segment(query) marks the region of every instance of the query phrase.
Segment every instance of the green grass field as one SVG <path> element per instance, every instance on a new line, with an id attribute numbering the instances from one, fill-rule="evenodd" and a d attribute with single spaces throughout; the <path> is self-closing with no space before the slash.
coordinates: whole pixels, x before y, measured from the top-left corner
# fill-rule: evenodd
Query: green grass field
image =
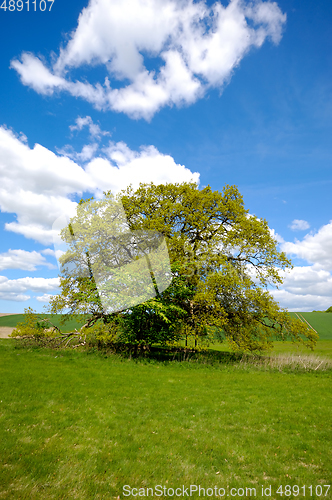
<path id="1" fill-rule="evenodd" d="M 306 312 L 304 313 L 296 313 L 302 315 L 309 323 L 318 333 L 321 340 L 332 340 L 332 313 L 322 313 Z M 23 321 L 24 315 L 22 314 L 18 314 L 16 315 L 0 317 L 0 327 L 2 326 L 15 327 L 19 322 Z M 84 316 L 81 322 L 73 321 L 74 320 L 68 321 L 62 329 L 65 331 L 70 331 L 71 329 L 78 328 L 84 323 Z M 55 315 L 43 314 L 42 317 L 49 317 L 53 321 L 56 326 L 61 326 L 59 321 L 60 316 Z M 291 312 L 291 317 L 297 317 L 295 312 Z"/>
<path id="2" fill-rule="evenodd" d="M 297 345 L 287 341 L 287 342 L 278 341 L 274 343 L 274 347 L 272 352 L 275 354 L 283 354 L 306 355 L 312 352 L 305 347 Z M 332 359 L 332 340 L 319 340 L 316 345 L 314 351 L 313 351 L 315 355 L 327 357 Z"/>
<path id="3" fill-rule="evenodd" d="M 40 317 L 45 318 L 49 318 L 56 326 L 60 327 L 63 332 L 68 332 L 76 328 L 80 328 L 84 323 L 84 317 L 82 317 L 82 322 L 78 321 L 70 320 L 63 325 L 60 322 L 61 315 L 41 314 Z M 24 314 L 17 314 L 13 315 L 0 317 L 0 327 L 16 327 L 16 325 L 24 320 Z"/>
<path id="4" fill-rule="evenodd" d="M 332 472 L 331 428 L 332 410 L 332 371 L 269 371 L 238 364 L 217 364 L 212 366 L 190 362 L 165 363 L 145 360 L 131 360 L 94 353 L 19 348 L 13 339 L 0 341 L 0 439 L 1 446 L 0 499 L 94 499 L 133 498 L 123 496 L 123 486 L 150 488 L 160 485 L 170 488 L 197 486 L 225 488 L 225 496 L 234 488 L 256 488 L 256 497 L 261 499 L 261 488 L 271 487 L 271 499 L 288 498 L 276 493 L 278 486 L 306 486 L 306 490 L 300 490 L 299 498 L 332 498 L 324 484 L 331 484 Z M 323 486 L 323 495 L 316 494 L 316 485 Z M 200 498 L 195 492 L 191 498 Z M 161 498 L 150 494 L 149 498 Z M 313 484 L 312 497 L 309 489 Z"/>
<path id="5" fill-rule="evenodd" d="M 332 339 L 332 313 L 326 313 L 306 312 L 301 313 L 297 313 L 298 315 L 302 315 L 305 319 L 318 333 L 321 340 L 327 340 Z M 296 313 L 292 311 L 291 316 L 296 317 Z"/>

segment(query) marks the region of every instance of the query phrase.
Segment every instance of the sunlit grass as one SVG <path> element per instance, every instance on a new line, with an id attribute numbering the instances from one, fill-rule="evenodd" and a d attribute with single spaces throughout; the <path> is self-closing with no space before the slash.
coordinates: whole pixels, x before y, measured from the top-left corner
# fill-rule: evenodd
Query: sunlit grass
<path id="1" fill-rule="evenodd" d="M 332 339 L 332 313 L 304 312 L 300 313 L 290 312 L 291 316 L 296 318 L 300 317 L 300 319 L 304 318 L 318 333 L 321 340 L 325 340 Z"/>
<path id="2" fill-rule="evenodd" d="M 165 363 L 145 360 L 135 361 L 96 353 L 88 354 L 83 352 L 16 349 L 14 340 L 1 340 L 0 345 L 0 439 L 1 445 L 0 498 L 81 499 L 104 499 L 122 497 L 122 485 L 153 487 L 159 484 L 171 487 L 194 484 L 203 486 L 256 487 L 259 493 L 262 485 L 272 485 L 275 490 L 279 484 L 327 484 L 332 476 L 331 438 L 332 396 L 331 391 L 332 371 L 296 371 L 260 370 L 255 367 L 226 364 L 206 365 L 193 362 L 177 362 Z"/>
<path id="3" fill-rule="evenodd" d="M 319 340 L 316 345 L 313 352 L 307 348 L 303 346 L 295 344 L 291 342 L 274 342 L 274 348 L 272 352 L 276 354 L 284 353 L 298 355 L 308 355 L 312 353 L 315 355 L 327 357 L 332 359 L 332 340 Z"/>

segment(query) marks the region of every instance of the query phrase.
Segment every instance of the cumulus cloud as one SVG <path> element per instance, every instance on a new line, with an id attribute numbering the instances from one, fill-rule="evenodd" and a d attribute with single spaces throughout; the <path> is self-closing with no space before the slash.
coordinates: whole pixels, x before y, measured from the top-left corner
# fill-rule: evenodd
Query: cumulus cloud
<path id="1" fill-rule="evenodd" d="M 0 207 L 2 211 L 16 214 L 17 221 L 5 223 L 5 229 L 35 240 L 46 245 L 53 244 L 52 224 L 63 213 L 75 215 L 76 203 L 69 198 L 88 192 L 101 198 L 103 191 L 111 190 L 114 194 L 127 187 L 130 182 L 136 189 L 140 182 L 153 182 L 157 184 L 169 182 L 199 181 L 199 173 L 193 173 L 185 166 L 177 164 L 171 156 L 162 154 L 154 146 L 144 146 L 138 151 L 133 151 L 123 142 L 112 142 L 94 158 L 95 153 L 85 158 L 86 162 L 84 168 L 67 156 L 54 153 L 38 144 L 31 149 L 10 130 L 0 127 L 0 174 L 2 181 L 0 187 Z"/>
<path id="2" fill-rule="evenodd" d="M 94 156 L 98 149 L 98 145 L 97 143 L 93 143 L 93 144 L 84 145 L 81 152 L 76 155 L 76 158 L 81 161 L 84 162 L 91 160 Z"/>
<path id="3" fill-rule="evenodd" d="M 308 265 L 296 265 L 293 269 L 282 273 L 284 281 L 279 290 L 274 290 L 271 292 L 277 301 L 284 307 L 290 310 L 297 311 L 326 310 L 332 304 L 332 220 L 329 223 L 323 226 L 316 232 L 305 235 L 302 240 L 295 240 L 295 242 L 290 242 L 284 241 L 281 237 L 280 244 L 280 249 L 286 253 L 290 258 L 297 257 L 308 263 Z M 309 225 L 306 221 L 298 220 L 294 220 L 293 223 L 296 228 L 307 229 Z M 276 234 L 272 229 L 271 233 Z"/>
<path id="4" fill-rule="evenodd" d="M 30 299 L 32 297 L 31 296 L 23 294 L 18 294 L 14 292 L 1 292 L 0 290 L 0 300 L 4 300 L 18 302 L 24 302 Z"/>
<path id="5" fill-rule="evenodd" d="M 300 230 L 306 230 L 310 228 L 310 224 L 306 221 L 304 220 L 294 219 L 289 227 L 293 230 L 295 231 Z"/>
<path id="6" fill-rule="evenodd" d="M 295 240 L 295 242 L 285 242 L 281 245 L 281 249 L 290 255 L 294 255 L 310 263 L 315 265 L 318 270 L 320 268 L 328 271 L 332 271 L 332 220 L 329 223 L 323 226 L 315 233 L 305 235 L 302 240 Z"/>
<path id="7" fill-rule="evenodd" d="M 30 86 L 37 92 L 46 95 L 51 95 L 56 88 L 64 88 L 66 81 L 62 78 L 51 73 L 51 71 L 47 69 L 43 62 L 32 54 L 26 52 L 21 55 L 21 61 L 15 60 L 11 61 L 11 67 L 15 69 L 19 74 L 24 85 Z"/>
<path id="8" fill-rule="evenodd" d="M 45 303 L 49 303 L 50 299 L 55 295 L 47 294 L 43 294 L 42 296 L 38 296 L 36 297 L 37 301 Z"/>
<path id="9" fill-rule="evenodd" d="M 58 291 L 60 282 L 58 278 L 36 278 L 28 277 L 16 279 L 11 280 L 4 276 L 0 276 L 0 300 L 8 300 L 21 302 L 30 299 L 30 295 L 25 294 L 29 291 L 41 293 L 46 293 L 53 290 Z"/>
<path id="10" fill-rule="evenodd" d="M 91 186 L 91 180 L 82 168 L 70 159 L 66 157 L 57 155 L 37 143 L 32 150 L 18 139 L 13 132 L 0 126 L 0 174 L 1 178 L 0 193 L 0 207 L 3 212 L 13 213 L 17 214 L 17 221 L 5 224 L 6 229 L 36 240 L 45 244 L 53 242 L 51 227 L 55 219 L 64 211 L 74 211 L 76 204 L 68 198 L 73 193 L 82 193 Z"/>
<path id="11" fill-rule="evenodd" d="M 30 271 L 35 271 L 37 266 L 46 266 L 50 269 L 55 269 L 56 266 L 48 262 L 39 252 L 35 251 L 31 251 L 31 252 L 19 249 L 15 250 L 10 249 L 4 253 L 0 253 L 0 270 L 9 269 L 18 269 Z"/>
<path id="12" fill-rule="evenodd" d="M 284 243 L 284 241 L 283 237 L 279 234 L 273 229 L 269 228 L 271 236 L 278 242 L 276 243 Z"/>
<path id="13" fill-rule="evenodd" d="M 57 91 L 66 91 L 74 96 L 83 98 L 99 109 L 108 109 L 125 113 L 134 118 L 150 119 L 161 107 L 193 103 L 212 87 L 222 88 L 229 80 L 234 70 L 250 49 L 259 47 L 269 38 L 275 45 L 280 41 L 286 18 L 275 2 L 256 0 L 250 3 L 243 0 L 231 0 L 227 6 L 218 1 L 209 7 L 205 1 L 184 0 L 180 2 L 171 0 L 91 0 L 79 16 L 77 28 L 73 31 L 67 44 L 60 49 L 59 57 L 51 67 L 31 53 L 24 52 L 19 59 L 14 59 L 10 64 L 18 73 L 23 84 L 31 87 L 39 93 L 49 95 Z M 98 65 L 105 66 L 105 81 L 92 84 L 83 79 L 74 81 L 70 79 L 70 71 L 75 68 Z M 151 59 L 159 62 L 154 69 L 146 69 Z M 115 88 L 111 86 L 110 79 L 117 80 Z M 119 80 L 124 85 L 119 88 Z"/>
<path id="14" fill-rule="evenodd" d="M 272 289 L 271 293 L 280 306 L 291 311 L 296 311 L 303 312 L 315 310 L 325 310 L 331 306 L 331 298 L 324 296 L 315 295 L 315 294 L 300 295 L 289 292 L 283 289 L 273 290 Z"/>
<path id="15" fill-rule="evenodd" d="M 302 296 L 307 295 L 312 295 L 324 297 L 332 297 L 332 277 L 330 272 L 322 269 L 317 269 L 313 266 L 295 266 L 293 269 L 285 273 L 284 276 L 283 289 L 293 294 Z"/>
<path id="16" fill-rule="evenodd" d="M 106 158 L 94 158 L 86 167 L 86 171 L 90 176 L 96 186 L 100 186 L 104 190 L 110 190 L 113 192 L 118 192 L 127 186 L 129 182 L 136 188 L 138 187 L 140 182 L 145 183 L 154 182 L 155 184 L 190 181 L 199 182 L 199 173 L 193 173 L 183 165 L 177 164 L 171 156 L 162 154 L 153 146 L 142 146 L 139 151 L 133 151 L 123 142 L 113 143 L 112 141 L 104 151 L 107 156 Z"/>
<path id="17" fill-rule="evenodd" d="M 41 250 L 40 254 L 41 253 L 45 255 L 48 255 L 56 257 L 55 256 L 55 251 L 53 249 L 47 248 L 48 249 Z"/>

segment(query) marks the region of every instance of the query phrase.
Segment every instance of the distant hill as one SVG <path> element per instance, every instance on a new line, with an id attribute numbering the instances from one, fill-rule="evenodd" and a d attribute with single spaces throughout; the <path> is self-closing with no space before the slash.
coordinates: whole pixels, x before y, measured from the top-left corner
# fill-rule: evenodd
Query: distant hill
<path id="1" fill-rule="evenodd" d="M 303 322 L 307 321 L 312 328 L 318 332 L 320 340 L 332 340 L 332 314 L 325 314 L 321 312 L 315 311 L 313 312 L 291 312 L 290 315 L 299 318 Z"/>
<path id="2" fill-rule="evenodd" d="M 69 321 L 63 325 L 60 324 L 61 315 L 40 314 L 40 317 L 44 318 L 48 317 L 54 325 L 58 326 L 62 331 L 67 332 L 72 330 L 76 328 L 77 329 L 81 327 L 84 323 L 86 318 L 82 314 L 82 321 L 75 321 L 73 320 Z M 4 316 L 0 317 L 0 327 L 10 327 L 15 328 L 18 324 L 24 320 L 24 314 L 15 314 L 13 315 Z"/>
<path id="3" fill-rule="evenodd" d="M 291 312 L 290 315 L 304 322 L 306 320 L 313 329 L 317 331 L 321 340 L 332 340 L 332 314 L 325 314 L 322 312 L 313 311 L 315 312 Z M 75 321 L 71 321 L 62 326 L 60 322 L 61 315 L 57 315 L 41 314 L 42 317 L 49 317 L 56 326 L 60 327 L 62 331 L 67 332 L 79 327 L 83 325 L 85 320 L 82 314 L 82 321 L 79 322 Z M 24 320 L 24 314 L 17 314 L 0 317 L 0 327 L 16 327 L 16 325 Z"/>
<path id="4" fill-rule="evenodd" d="M 315 312 L 320 313 L 332 313 L 332 306 L 331 306 L 325 311 L 318 311 L 314 310 L 311 312 L 317 313 Z"/>

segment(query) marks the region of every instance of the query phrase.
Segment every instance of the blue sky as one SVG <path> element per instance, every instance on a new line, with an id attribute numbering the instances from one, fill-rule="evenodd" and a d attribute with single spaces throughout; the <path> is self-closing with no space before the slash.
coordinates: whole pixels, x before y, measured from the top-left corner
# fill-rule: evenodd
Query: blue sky
<path id="1" fill-rule="evenodd" d="M 332 7 L 331 2 L 310 0 L 193 2 L 188 0 L 103 0 L 67 2 L 55 0 L 50 11 L 51 4 L 39 2 L 28 11 L 25 3 L 22 12 L 0 9 L 1 64 L 0 137 L 0 312 L 22 312 L 29 305 L 40 312 L 50 296 L 57 292 L 58 271 L 53 253 L 52 222 L 83 196 L 112 189 L 115 193 L 131 182 L 135 187 L 140 182 L 180 182 L 194 179 L 219 191 L 226 184 L 237 185 L 251 214 L 266 219 L 295 267 L 285 278 L 283 286 L 272 293 L 282 306 L 292 310 L 327 309 L 332 303 L 332 223 L 331 219 L 332 101 L 332 39 L 331 35 Z"/>

